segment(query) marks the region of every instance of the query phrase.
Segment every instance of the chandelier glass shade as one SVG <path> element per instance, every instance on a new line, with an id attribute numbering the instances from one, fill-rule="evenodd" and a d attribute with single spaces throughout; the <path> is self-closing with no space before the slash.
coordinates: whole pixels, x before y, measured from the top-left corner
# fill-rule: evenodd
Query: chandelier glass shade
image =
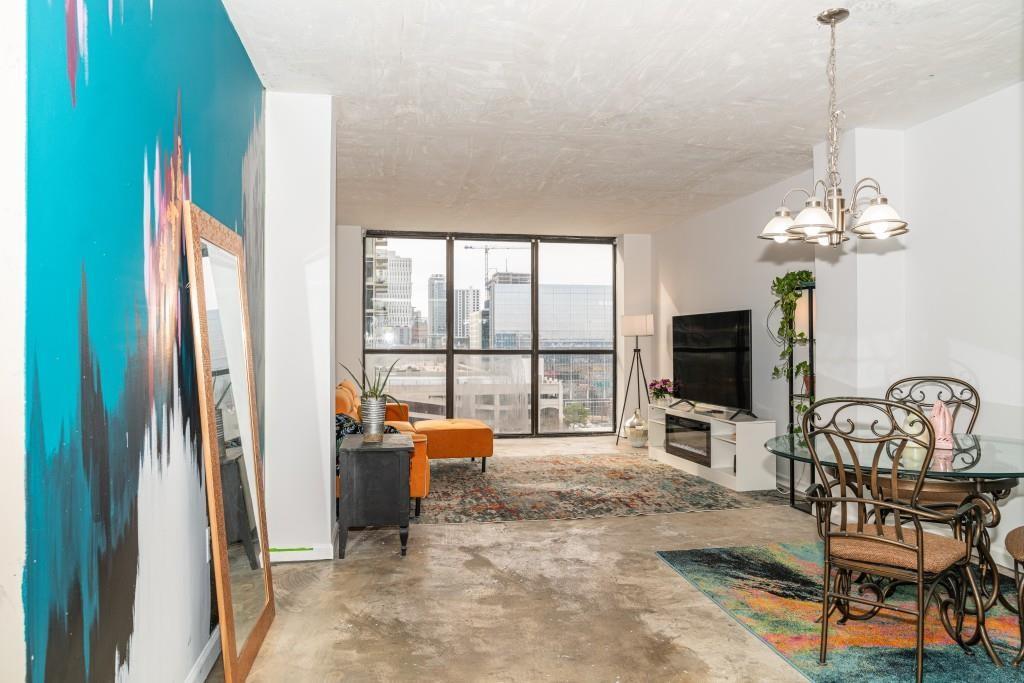
<path id="1" fill-rule="evenodd" d="M 792 241 L 836 247 L 849 240 L 849 232 L 862 239 L 884 239 L 908 233 L 908 225 L 888 202 L 877 180 L 869 177 L 858 180 L 854 185 L 850 205 L 846 204 L 839 170 L 839 122 L 843 114 L 837 107 L 836 70 L 836 25 L 850 16 L 848 9 L 828 9 L 817 16 L 818 22 L 829 27 L 830 33 L 829 55 L 826 70 L 829 88 L 827 142 L 828 148 L 826 179 L 816 181 L 811 191 L 801 188 L 790 190 L 783 199 L 782 203 L 760 233 L 759 238 L 782 243 Z M 806 195 L 804 206 L 794 217 L 786 202 L 795 191 Z M 869 200 L 867 194 L 862 198 L 860 193 L 874 193 Z M 848 232 L 848 222 L 852 226 Z"/>
<path id="2" fill-rule="evenodd" d="M 871 239 L 886 239 L 890 237 L 903 234 L 908 231 L 907 222 L 901 219 L 895 210 L 888 203 L 887 198 L 883 195 L 879 195 L 870 200 L 869 206 L 861 213 L 852 230 L 860 237 Z"/>
<path id="3" fill-rule="evenodd" d="M 820 235 L 836 232 L 836 223 L 823 207 L 823 201 L 813 196 L 806 200 L 804 209 L 799 212 L 794 220 L 794 224 L 788 229 L 792 233 L 807 238 L 816 238 Z"/>
<path id="4" fill-rule="evenodd" d="M 758 237 L 761 239 L 772 240 L 778 243 L 784 243 L 788 241 L 800 239 L 798 235 L 790 234 L 789 229 L 794 223 L 791 211 L 787 207 L 783 206 L 776 209 L 774 216 L 766 225 Z"/>

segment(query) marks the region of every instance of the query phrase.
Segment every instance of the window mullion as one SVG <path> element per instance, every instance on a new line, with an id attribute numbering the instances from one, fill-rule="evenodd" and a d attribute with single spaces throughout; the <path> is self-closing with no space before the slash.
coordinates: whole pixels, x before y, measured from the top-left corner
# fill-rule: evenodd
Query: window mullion
<path id="1" fill-rule="evenodd" d="M 450 235 L 446 240 L 446 417 L 450 419 L 454 417 L 455 384 L 454 327 L 454 240 Z"/>
<path id="2" fill-rule="evenodd" d="M 536 436 L 539 432 L 539 346 L 539 240 L 534 238 L 531 242 L 531 364 L 531 434 Z"/>

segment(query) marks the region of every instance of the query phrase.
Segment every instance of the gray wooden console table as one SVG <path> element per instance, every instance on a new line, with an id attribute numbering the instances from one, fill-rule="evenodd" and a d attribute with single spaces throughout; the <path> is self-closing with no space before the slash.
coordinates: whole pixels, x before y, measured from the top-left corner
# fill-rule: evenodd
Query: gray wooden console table
<path id="1" fill-rule="evenodd" d="M 385 433 L 383 443 L 366 443 L 362 434 L 344 436 L 337 449 L 339 472 L 341 480 L 339 557 L 345 558 L 348 530 L 353 527 L 398 525 L 402 556 L 406 555 L 409 519 L 409 464 L 414 445 L 408 435 Z"/>

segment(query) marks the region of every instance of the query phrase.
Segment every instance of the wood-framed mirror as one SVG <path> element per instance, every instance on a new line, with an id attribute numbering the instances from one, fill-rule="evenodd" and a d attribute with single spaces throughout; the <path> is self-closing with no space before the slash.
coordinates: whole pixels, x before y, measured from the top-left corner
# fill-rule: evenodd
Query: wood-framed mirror
<path id="1" fill-rule="evenodd" d="M 224 673 L 227 683 L 245 681 L 275 613 L 267 537 L 259 424 L 255 390 L 243 245 L 241 237 L 193 204 L 185 202 L 185 232 L 189 286 L 194 333 L 203 440 L 203 451 Z"/>

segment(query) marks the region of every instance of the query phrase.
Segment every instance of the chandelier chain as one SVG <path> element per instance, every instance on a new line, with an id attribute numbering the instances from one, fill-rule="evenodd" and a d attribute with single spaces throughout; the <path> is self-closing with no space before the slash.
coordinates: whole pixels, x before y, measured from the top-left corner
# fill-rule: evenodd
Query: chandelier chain
<path id="1" fill-rule="evenodd" d="M 781 204 L 757 237 L 779 243 L 794 242 L 839 248 L 851 238 L 847 233 L 862 239 L 882 240 L 908 233 L 908 224 L 889 203 L 878 181 L 871 177 L 865 177 L 851 183 L 849 199 L 843 194 L 839 161 L 841 124 L 845 114 L 838 106 L 837 80 L 837 25 L 849 17 L 849 9 L 838 7 L 820 12 L 816 17 L 819 26 L 827 26 L 829 30 L 828 56 L 825 67 L 828 89 L 828 116 L 824 175 L 815 180 L 810 189 L 796 188 L 786 193 Z M 792 192 L 801 192 L 807 195 L 803 208 L 794 215 L 788 204 Z M 870 201 L 861 196 L 862 192 L 874 193 Z M 818 196 L 819 186 L 824 190 L 823 196 Z"/>
<path id="2" fill-rule="evenodd" d="M 834 19 L 830 24 L 830 36 L 829 55 L 826 67 L 826 71 L 829 87 L 829 121 L 827 134 L 828 144 L 827 174 L 829 187 L 837 188 L 841 186 L 841 176 L 838 169 L 839 149 L 839 123 L 842 112 L 837 109 L 836 74 L 836 23 Z"/>

